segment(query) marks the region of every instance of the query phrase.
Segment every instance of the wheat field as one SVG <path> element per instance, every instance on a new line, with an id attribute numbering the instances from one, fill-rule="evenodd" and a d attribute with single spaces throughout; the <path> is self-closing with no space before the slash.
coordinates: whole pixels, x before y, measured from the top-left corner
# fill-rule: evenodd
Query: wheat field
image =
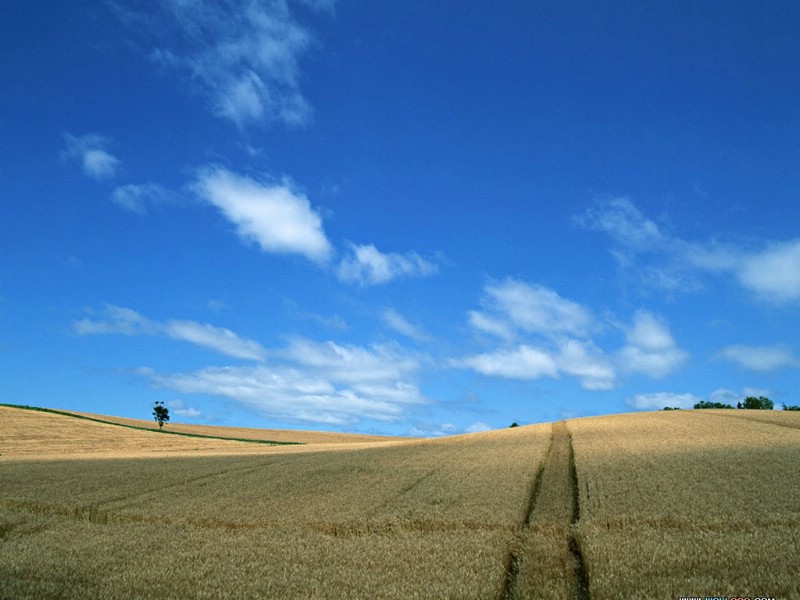
<path id="1" fill-rule="evenodd" d="M 431 440 L 314 436 L 313 432 L 281 432 L 283 441 L 304 441 L 303 445 L 280 446 L 160 434 L 47 413 L 0 407 L 0 598 L 453 598 L 476 599 L 567 598 L 676 598 L 692 594 L 800 598 L 800 534 L 800 415 L 749 411 L 677 411 L 596 417 Z M 275 440 L 271 432 L 203 428 L 204 435 Z"/>
<path id="2" fill-rule="evenodd" d="M 594 599 L 649 597 L 672 597 L 691 596 L 800 598 L 800 460 L 800 414 L 774 411 L 699 410 L 610 416 L 571 420 L 579 485 L 581 516 L 578 531 Z"/>

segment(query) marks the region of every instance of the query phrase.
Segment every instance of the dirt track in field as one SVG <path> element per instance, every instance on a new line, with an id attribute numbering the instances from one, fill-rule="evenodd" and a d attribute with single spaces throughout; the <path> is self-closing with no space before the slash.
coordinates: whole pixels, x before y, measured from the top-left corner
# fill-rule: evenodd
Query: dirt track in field
<path id="1" fill-rule="evenodd" d="M 541 579 L 552 578 L 552 573 L 546 573 L 546 567 L 535 560 L 536 550 L 530 546 L 541 542 L 535 533 L 546 530 L 556 553 L 562 557 L 563 571 L 562 576 L 565 586 L 576 600 L 590 600 L 588 580 L 579 546 L 571 530 L 580 517 L 580 513 L 577 475 L 574 464 L 571 435 L 565 421 L 553 423 L 549 448 L 532 482 L 528 507 L 509 554 L 504 584 L 499 596 L 501 600 L 515 600 L 528 596 L 527 591 Z"/>

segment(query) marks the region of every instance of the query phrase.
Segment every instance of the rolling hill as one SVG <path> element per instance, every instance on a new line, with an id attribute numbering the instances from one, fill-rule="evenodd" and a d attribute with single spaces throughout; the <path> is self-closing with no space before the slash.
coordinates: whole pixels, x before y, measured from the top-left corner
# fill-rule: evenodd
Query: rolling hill
<path id="1" fill-rule="evenodd" d="M 162 434 L 144 422 L 85 414 L 76 416 L 2 406 L 0 414 L 0 598 L 593 598 L 675 598 L 693 596 L 800 598 L 800 490 L 797 466 L 800 462 L 800 414 L 774 411 L 678 411 L 593 417 L 429 440 L 170 425 L 168 429 L 207 437 Z M 273 446 L 264 441 L 300 443 Z"/>

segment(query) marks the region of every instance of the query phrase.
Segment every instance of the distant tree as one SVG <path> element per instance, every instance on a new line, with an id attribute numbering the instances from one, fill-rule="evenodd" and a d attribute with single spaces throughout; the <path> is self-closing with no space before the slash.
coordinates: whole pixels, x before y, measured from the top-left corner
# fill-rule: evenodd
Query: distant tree
<path id="1" fill-rule="evenodd" d="M 511 428 L 517 427 L 520 425 L 515 421 L 508 427 Z"/>
<path id="2" fill-rule="evenodd" d="M 800 406 L 794 405 L 790 405 L 782 404 L 784 412 L 785 411 L 800 411 Z"/>
<path id="3" fill-rule="evenodd" d="M 741 405 L 742 406 L 737 405 L 738 408 L 764 410 L 772 410 L 775 404 L 769 399 L 763 396 L 758 397 L 747 397 Z"/>
<path id="4" fill-rule="evenodd" d="M 170 418 L 168 409 L 164 405 L 164 403 L 160 401 L 156 401 L 153 409 L 153 413 L 154 419 L 158 424 L 160 429 L 163 429 L 164 424 L 168 422 Z"/>
<path id="5" fill-rule="evenodd" d="M 694 409 L 733 409 L 732 405 L 725 404 L 718 402 L 704 401 L 700 401 L 694 405 Z"/>
<path id="6" fill-rule="evenodd" d="M 662 409 L 665 411 L 680 410 L 682 409 L 679 407 L 672 407 L 666 406 Z"/>

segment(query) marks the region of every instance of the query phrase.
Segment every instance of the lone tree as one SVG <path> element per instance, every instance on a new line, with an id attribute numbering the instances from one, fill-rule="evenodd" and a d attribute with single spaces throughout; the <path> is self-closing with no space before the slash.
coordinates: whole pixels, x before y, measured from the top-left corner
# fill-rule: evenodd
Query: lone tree
<path id="1" fill-rule="evenodd" d="M 769 399 L 763 396 L 755 397 L 750 396 L 745 398 L 744 402 L 737 404 L 737 408 L 765 410 L 772 410 L 774 406 L 773 402 Z"/>
<path id="2" fill-rule="evenodd" d="M 164 405 L 164 403 L 160 401 L 156 401 L 153 409 L 153 413 L 154 419 L 158 424 L 160 429 L 162 429 L 165 423 L 169 421 L 170 418 L 168 409 Z"/>

